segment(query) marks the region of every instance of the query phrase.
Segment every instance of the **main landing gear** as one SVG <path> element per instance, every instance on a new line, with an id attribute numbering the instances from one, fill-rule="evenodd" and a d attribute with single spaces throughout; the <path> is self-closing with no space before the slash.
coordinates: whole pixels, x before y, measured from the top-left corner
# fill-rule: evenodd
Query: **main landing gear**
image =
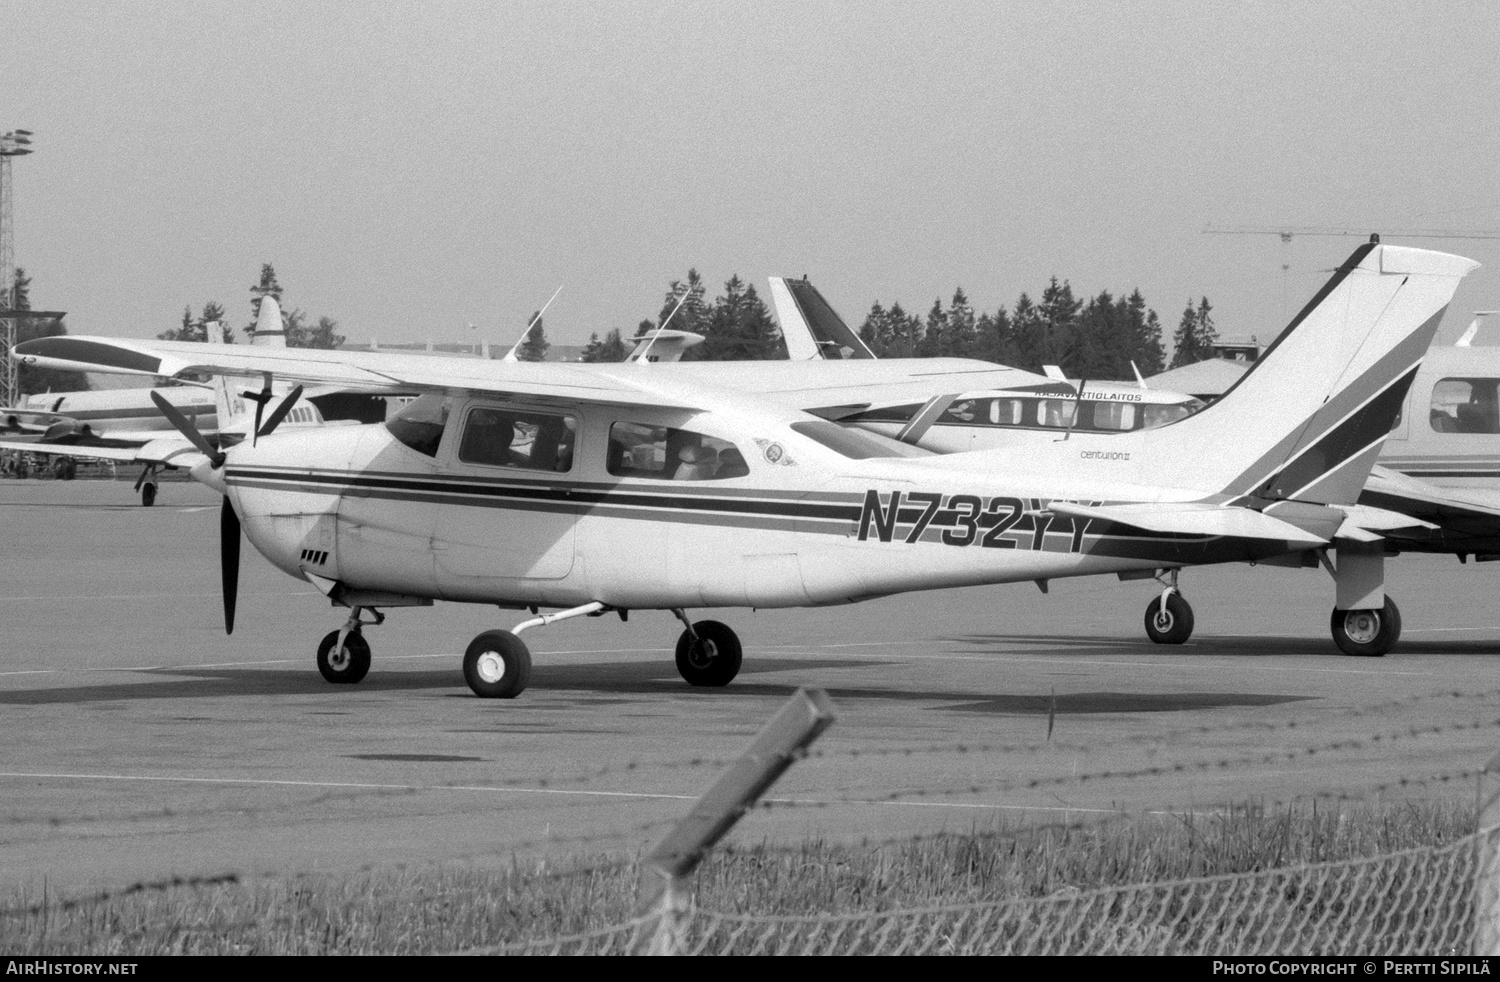
<path id="1" fill-rule="evenodd" d="M 708 620 L 692 623 L 680 607 L 672 611 L 686 626 L 676 645 L 675 660 L 679 673 L 690 685 L 702 687 L 720 687 L 728 684 L 739 672 L 742 662 L 742 647 L 735 633 L 728 627 L 720 622 Z"/>
<path id="2" fill-rule="evenodd" d="M 1147 635 L 1154 642 L 1160 644 L 1182 644 L 1190 638 L 1194 628 L 1194 615 L 1191 607 L 1178 591 L 1178 572 L 1176 568 L 1157 572 L 1156 577 L 1164 586 L 1162 594 L 1147 606 L 1144 621 Z"/>
<path id="3" fill-rule="evenodd" d="M 1401 631 L 1401 618 L 1399 610 L 1393 600 L 1387 596 L 1381 609 L 1333 610 L 1330 623 L 1332 636 L 1337 646 L 1347 655 L 1376 657 L 1383 656 L 1391 650 L 1399 639 Z"/>
<path id="4" fill-rule="evenodd" d="M 153 506 L 157 496 L 156 464 L 146 466 L 135 484 L 135 488 L 141 495 L 141 502 L 144 507 Z"/>
<path id="5" fill-rule="evenodd" d="M 1380 554 L 1360 551 L 1356 547 L 1345 546 L 1337 568 L 1323 551 L 1317 557 L 1334 578 L 1340 592 L 1339 603 L 1351 605 L 1348 609 L 1333 609 L 1330 620 L 1330 629 L 1334 642 L 1343 653 L 1353 656 L 1380 657 L 1390 652 L 1400 639 L 1402 624 L 1399 609 L 1389 596 L 1383 596 L 1383 605 L 1378 608 L 1354 607 L 1357 603 L 1373 603 L 1372 591 L 1384 583 Z M 1194 628 L 1194 612 L 1178 590 L 1178 569 L 1156 571 L 1156 579 L 1164 585 L 1162 594 L 1151 601 L 1145 612 L 1145 629 L 1151 640 L 1159 644 L 1182 644 L 1190 638 Z"/>
<path id="6" fill-rule="evenodd" d="M 482 698 L 514 698 L 527 688 L 531 672 L 530 652 L 518 635 L 528 629 L 579 616 L 598 616 L 615 610 L 624 621 L 630 612 L 596 602 L 563 611 L 534 617 L 509 630 L 488 630 L 475 637 L 466 649 L 463 661 L 464 679 L 473 692 Z M 676 645 L 675 663 L 682 678 L 694 687 L 723 687 L 735 678 L 742 666 L 742 645 L 732 628 L 713 620 L 692 622 L 682 608 L 672 610 L 685 627 Z M 362 635 L 362 627 L 382 624 L 385 616 L 372 608 L 354 607 L 343 627 L 326 635 L 317 649 L 317 663 L 320 673 L 330 683 L 353 684 L 363 679 L 370 667 L 370 648 Z M 375 619 L 363 620 L 366 609 Z"/>

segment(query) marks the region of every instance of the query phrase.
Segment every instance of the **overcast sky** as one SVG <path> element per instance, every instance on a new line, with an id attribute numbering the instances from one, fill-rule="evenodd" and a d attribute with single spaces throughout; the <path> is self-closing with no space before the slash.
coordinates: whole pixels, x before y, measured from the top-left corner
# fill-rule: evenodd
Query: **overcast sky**
<path id="1" fill-rule="evenodd" d="M 33 306 L 66 310 L 71 333 L 149 336 L 177 324 L 183 307 L 218 299 L 240 327 L 262 262 L 274 262 L 289 306 L 336 318 L 350 339 L 512 342 L 532 311 L 563 286 L 545 321 L 552 341 L 571 344 L 655 314 L 668 283 L 696 265 L 714 294 L 735 272 L 765 293 L 766 275 L 807 275 L 856 328 L 873 300 L 922 312 L 961 285 L 979 310 L 1010 304 L 1057 274 L 1082 294 L 1139 288 L 1171 332 L 1188 297 L 1209 296 L 1221 333 L 1271 336 L 1359 239 L 1203 235 L 1205 225 L 1328 226 L 1362 231 L 1500 230 L 1500 5 L 1489 3 L 824 3 L 808 2 L 421 3 L 111 2 L 0 0 L 0 130 L 33 129 L 36 154 L 14 161 L 15 258 L 33 276 Z M 1445 334 L 1460 331 L 1475 308 L 1500 307 L 1500 241 L 1405 240 L 1481 260 L 1450 309 Z"/>

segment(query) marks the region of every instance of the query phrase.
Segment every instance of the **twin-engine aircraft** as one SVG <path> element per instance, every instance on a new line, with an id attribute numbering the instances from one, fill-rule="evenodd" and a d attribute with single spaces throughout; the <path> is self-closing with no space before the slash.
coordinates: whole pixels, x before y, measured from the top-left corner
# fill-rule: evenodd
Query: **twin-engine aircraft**
<path id="1" fill-rule="evenodd" d="M 708 385 L 674 366 L 535 364 L 71 337 L 31 340 L 15 350 L 27 363 L 171 377 L 201 373 L 423 393 L 385 424 L 273 432 L 222 450 L 203 444 L 192 476 L 225 494 L 221 521 L 226 627 L 232 629 L 241 533 L 277 567 L 312 584 L 351 614 L 318 645 L 317 666 L 330 682 L 358 682 L 371 666 L 363 629 L 384 620 L 380 609 L 450 600 L 518 609 L 562 608 L 474 638 L 464 656 L 465 680 L 482 697 L 514 697 L 527 685 L 532 661 L 519 633 L 573 616 L 669 610 L 685 624 L 676 648 L 676 668 L 691 685 L 722 686 L 740 671 L 742 646 L 728 625 L 687 615 L 693 608 L 814 606 L 847 603 L 908 591 L 1262 560 L 1330 547 L 1337 553 L 1334 634 L 1346 651 L 1380 655 L 1395 642 L 1400 618 L 1383 591 L 1382 553 L 1356 497 L 1459 280 L 1477 264 L 1458 256 L 1371 243 L 1358 249 L 1234 390 L 1203 412 L 1157 429 L 1042 443 L 1022 453 L 998 450 L 941 455 L 796 410 L 752 386 L 768 377 L 762 369 L 725 369 Z M 1166 631 L 1179 630 L 1171 588 L 1152 605 L 1167 611 Z M 867 388 L 879 363 L 852 361 L 853 379 Z M 939 361 L 928 368 L 934 388 L 952 386 Z M 954 371 L 972 380 L 983 373 L 963 363 Z M 838 389 L 823 365 L 824 390 Z"/>

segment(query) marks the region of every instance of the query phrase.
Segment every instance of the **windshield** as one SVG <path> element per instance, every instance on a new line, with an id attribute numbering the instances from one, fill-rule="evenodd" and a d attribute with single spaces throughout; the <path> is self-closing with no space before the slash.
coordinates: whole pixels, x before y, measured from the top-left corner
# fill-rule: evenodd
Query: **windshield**
<path id="1" fill-rule="evenodd" d="M 792 430 L 815 441 L 844 456 L 852 459 L 924 457 L 931 456 L 931 452 L 870 431 L 846 428 L 829 421 L 800 421 L 790 425 Z"/>
<path id="2" fill-rule="evenodd" d="M 450 401 L 442 393 L 427 393 L 401 408 L 385 425 L 395 438 L 412 449 L 431 457 L 436 456 L 451 406 Z"/>

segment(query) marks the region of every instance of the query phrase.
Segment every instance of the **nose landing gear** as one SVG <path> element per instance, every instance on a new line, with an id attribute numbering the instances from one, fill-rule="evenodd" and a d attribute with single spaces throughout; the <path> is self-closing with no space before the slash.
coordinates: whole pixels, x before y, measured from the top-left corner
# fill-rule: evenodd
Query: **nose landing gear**
<path id="1" fill-rule="evenodd" d="M 331 632 L 323 638 L 317 650 L 317 667 L 327 682 L 338 684 L 355 684 L 362 680 L 368 672 L 371 664 L 371 649 L 363 637 L 361 629 L 365 625 L 376 626 L 384 622 L 384 615 L 377 611 L 371 610 L 375 620 L 364 621 L 361 616 L 365 608 L 356 606 L 352 610 L 349 618 L 341 629 Z"/>

